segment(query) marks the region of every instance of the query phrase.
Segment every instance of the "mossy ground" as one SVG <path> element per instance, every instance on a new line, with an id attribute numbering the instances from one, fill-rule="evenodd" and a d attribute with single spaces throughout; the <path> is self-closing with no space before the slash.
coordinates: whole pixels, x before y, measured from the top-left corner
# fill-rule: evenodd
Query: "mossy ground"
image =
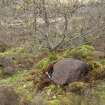
<path id="1" fill-rule="evenodd" d="M 33 90 L 33 86 L 32 81 L 28 81 L 27 82 L 26 77 L 29 75 L 30 71 L 24 70 L 25 71 L 20 71 L 13 75 L 13 76 L 2 78 L 0 78 L 0 85 L 5 85 L 9 86 L 7 85 L 12 86 L 15 88 L 16 92 L 20 94 L 20 96 L 24 97 L 26 100 L 32 100 L 33 92 L 34 88 Z"/>
<path id="2" fill-rule="evenodd" d="M 95 51 L 95 48 L 92 46 L 88 45 L 84 45 L 73 49 L 67 49 L 67 50 L 60 53 L 52 54 L 54 59 L 55 57 L 56 59 L 49 60 L 49 57 L 46 58 L 41 60 L 38 64 L 39 68 L 38 69 L 44 70 L 51 62 L 52 61 L 59 61 L 59 59 L 70 58 L 80 59 L 84 61 L 88 64 L 89 64 L 90 69 L 89 74 L 89 83 L 84 81 L 80 81 L 76 82 L 73 83 L 68 86 L 67 87 L 69 91 L 64 91 L 64 88 L 60 87 L 58 88 L 57 86 L 51 85 L 43 90 L 46 94 L 48 99 L 47 98 L 48 104 L 49 105 L 82 105 L 100 105 L 101 102 L 101 105 L 104 105 L 105 91 L 103 86 L 105 86 L 104 82 L 103 85 L 100 85 L 100 83 L 96 84 L 95 84 L 100 78 L 103 79 L 104 78 L 101 78 L 104 75 L 105 77 L 105 59 L 104 57 L 98 58 L 100 57 L 95 58 L 93 55 Z M 72 93 L 70 92 L 73 91 L 74 93 Z M 103 81 L 105 80 L 101 80 L 101 82 Z M 75 95 L 75 91 L 76 93 Z M 102 97 L 104 98 L 101 98 Z"/>
<path id="3" fill-rule="evenodd" d="M 13 75 L 8 77 L 4 76 L 4 77 L 0 75 L 0 85 L 10 85 L 14 87 L 18 94 L 19 92 L 20 96 L 25 98 L 25 99 L 35 104 L 32 105 L 104 105 L 105 101 L 105 84 L 104 79 L 102 80 L 96 80 L 96 78 L 102 76 L 105 70 L 105 58 L 97 59 L 92 56 L 92 54 L 95 50 L 92 46 L 86 45 L 84 45 L 74 49 L 69 49 L 65 51 L 58 53 L 51 53 L 47 55 L 49 56 L 43 59 L 36 65 L 37 69 L 33 70 L 37 73 L 36 78 L 39 79 L 40 79 L 41 73 L 43 70 L 47 68 L 49 64 L 57 61 L 61 59 L 68 58 L 76 58 L 81 59 L 88 63 L 91 67 L 90 74 L 90 79 L 89 83 L 82 81 L 75 82 L 64 87 L 59 86 L 52 84 L 47 87 L 46 87 L 41 91 L 41 95 L 39 95 L 39 93 L 35 92 L 36 87 L 37 89 L 37 83 L 36 85 L 34 84 L 33 86 L 33 82 L 32 79 L 30 79 L 32 75 L 31 75 L 33 71 L 31 70 L 24 70 L 19 71 Z M 22 49 L 19 49 L 19 51 L 12 50 L 4 53 L 0 54 L 0 56 L 15 56 L 21 53 L 21 55 L 26 55 Z M 75 89 L 75 91 L 78 90 L 79 92 L 80 93 L 73 92 Z"/>

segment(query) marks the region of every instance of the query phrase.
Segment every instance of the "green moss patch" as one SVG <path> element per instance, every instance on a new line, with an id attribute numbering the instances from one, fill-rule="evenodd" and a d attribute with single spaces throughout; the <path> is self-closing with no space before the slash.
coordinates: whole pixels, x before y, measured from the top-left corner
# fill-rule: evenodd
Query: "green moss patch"
<path id="1" fill-rule="evenodd" d="M 33 86 L 32 81 L 26 81 L 25 78 L 26 77 L 29 75 L 29 71 L 25 70 L 24 71 L 18 72 L 12 76 L 7 78 L 2 79 L 4 78 L 0 78 L 0 85 L 8 85 L 6 86 L 10 85 L 8 86 L 13 86 L 16 90 L 21 96 L 26 98 L 27 100 L 31 100 L 32 99 L 33 91 Z"/>
<path id="2" fill-rule="evenodd" d="M 57 61 L 58 59 L 58 55 L 55 53 L 49 53 L 48 57 L 43 59 L 39 62 L 38 63 L 36 66 L 36 68 L 40 69 L 41 70 L 45 70 L 48 66 L 48 65 Z"/>
<path id="3" fill-rule="evenodd" d="M 65 50 L 64 57 L 69 58 L 67 57 L 80 58 L 86 58 L 91 55 L 94 50 L 95 50 L 93 46 L 87 45 L 84 45 L 80 46 L 76 48 L 72 49 L 68 49 L 66 52 Z"/>

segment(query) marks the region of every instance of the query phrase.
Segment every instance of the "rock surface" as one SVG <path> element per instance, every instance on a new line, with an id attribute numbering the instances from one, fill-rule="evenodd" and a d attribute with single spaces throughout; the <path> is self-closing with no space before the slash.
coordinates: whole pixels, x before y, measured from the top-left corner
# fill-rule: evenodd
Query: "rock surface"
<path id="1" fill-rule="evenodd" d="M 9 66 L 5 67 L 2 71 L 2 74 L 7 75 L 11 75 L 15 74 L 17 70 L 16 69 L 14 66 Z"/>
<path id="2" fill-rule="evenodd" d="M 5 76 L 5 74 L 10 75 L 14 74 L 16 72 L 16 68 L 13 62 L 14 62 L 12 57 L 0 57 L 0 65 L 2 68 L 2 72 Z"/>
<path id="3" fill-rule="evenodd" d="M 59 85 L 64 85 L 70 83 L 74 81 L 76 81 L 84 77 L 88 72 L 88 64 L 87 64 L 84 62 L 79 60 L 73 59 L 65 59 L 60 61 L 58 61 L 55 65 L 54 63 L 53 70 L 53 71 L 51 75 L 51 80 L 55 83 Z"/>
<path id="4" fill-rule="evenodd" d="M 0 105 L 19 105 L 19 97 L 16 93 L 12 87 L 4 86 L 0 86 Z"/>
<path id="5" fill-rule="evenodd" d="M 9 66 L 13 64 L 13 60 L 12 57 L 0 57 L 0 65 L 2 65 L 4 67 Z"/>

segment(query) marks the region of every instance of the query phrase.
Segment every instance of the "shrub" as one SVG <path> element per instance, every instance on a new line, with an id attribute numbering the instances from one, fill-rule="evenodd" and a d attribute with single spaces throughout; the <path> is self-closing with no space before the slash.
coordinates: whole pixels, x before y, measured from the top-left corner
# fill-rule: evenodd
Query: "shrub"
<path id="1" fill-rule="evenodd" d="M 47 100 L 44 95 L 39 93 L 40 94 L 35 94 L 37 95 L 33 98 L 32 102 L 32 105 L 47 105 Z"/>
<path id="2" fill-rule="evenodd" d="M 21 54 L 26 52 L 24 48 L 19 47 L 17 48 L 13 48 L 8 50 L 4 52 L 2 52 L 0 53 L 0 57 L 13 56 L 17 56 L 15 55 Z"/>
<path id="3" fill-rule="evenodd" d="M 55 100 L 48 101 L 48 105 L 61 105 L 60 102 L 61 101 L 57 99 L 53 99 Z"/>
<path id="4" fill-rule="evenodd" d="M 47 58 L 45 58 L 41 60 L 36 66 L 37 68 L 42 70 L 47 68 L 49 64 L 49 59 Z"/>
<path id="5" fill-rule="evenodd" d="M 0 58 L 4 58 L 3 59 L 7 58 L 11 58 L 13 62 L 13 65 L 17 65 L 17 67 L 22 68 L 31 68 L 33 65 L 34 56 L 26 51 L 26 49 L 19 47 L 17 48 L 13 48 L 8 50 L 4 52 L 1 52 L 0 54 Z"/>
<path id="6" fill-rule="evenodd" d="M 50 85 L 43 90 L 48 94 L 46 95 L 51 96 L 49 97 L 53 98 L 60 94 L 63 94 L 64 92 L 63 88 L 59 86 L 55 85 L 51 84 L 53 85 Z"/>
<path id="7" fill-rule="evenodd" d="M 36 66 L 38 69 L 45 70 L 48 66 L 49 64 L 54 62 L 57 61 L 58 57 L 56 53 L 49 53 L 48 58 L 45 58 L 43 59 L 39 62 L 38 63 Z"/>
<path id="8" fill-rule="evenodd" d="M 50 61 L 54 61 L 58 59 L 58 57 L 56 53 L 49 53 L 48 58 Z"/>
<path id="9" fill-rule="evenodd" d="M 89 62 L 89 63 L 92 69 L 90 72 L 91 76 L 93 79 L 102 78 L 104 75 L 105 77 L 105 64 L 104 66 L 101 62 L 97 61 L 93 61 Z"/>
<path id="10" fill-rule="evenodd" d="M 84 89 L 85 90 L 87 86 L 87 84 L 83 82 L 74 82 L 70 84 L 69 85 L 69 90 L 74 92 L 83 93 Z"/>
<path id="11" fill-rule="evenodd" d="M 76 48 L 67 50 L 66 52 L 65 50 L 64 57 L 68 57 L 81 58 L 86 58 L 91 55 L 94 50 L 95 50 L 93 46 L 87 45 L 84 45 L 80 46 Z"/>
<path id="12" fill-rule="evenodd" d="M 100 59 L 100 63 L 103 65 L 105 65 L 105 59 L 101 60 Z"/>

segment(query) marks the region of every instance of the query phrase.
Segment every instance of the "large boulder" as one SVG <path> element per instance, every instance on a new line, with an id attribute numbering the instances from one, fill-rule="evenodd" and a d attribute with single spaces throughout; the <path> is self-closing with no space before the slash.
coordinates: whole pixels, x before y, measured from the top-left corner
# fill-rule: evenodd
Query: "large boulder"
<path id="1" fill-rule="evenodd" d="M 54 64 L 53 68 L 53 72 L 49 74 L 50 76 L 49 76 L 53 82 L 59 85 L 63 85 L 71 83 L 71 82 L 79 80 L 83 78 L 88 72 L 89 68 L 88 69 L 88 64 L 87 64 L 84 62 L 79 60 L 73 59 L 66 59 L 59 61 L 55 64 Z M 49 73 L 49 71 L 47 72 Z"/>
<path id="2" fill-rule="evenodd" d="M 18 95 L 12 87 L 6 86 L 0 86 L 0 105 L 19 105 L 19 101 L 20 99 Z"/>

